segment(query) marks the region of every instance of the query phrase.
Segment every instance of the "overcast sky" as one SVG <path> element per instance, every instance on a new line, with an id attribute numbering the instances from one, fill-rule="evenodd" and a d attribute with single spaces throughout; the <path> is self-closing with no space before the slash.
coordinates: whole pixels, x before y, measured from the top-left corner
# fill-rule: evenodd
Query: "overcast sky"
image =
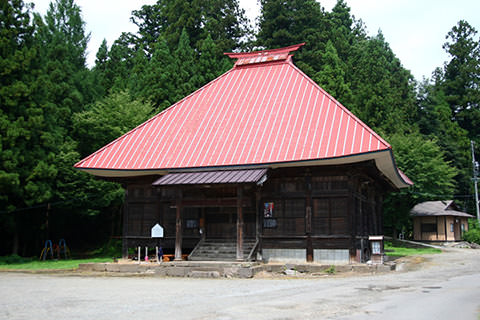
<path id="1" fill-rule="evenodd" d="M 380 28 L 394 52 L 400 59 L 405 68 L 410 69 L 417 80 L 421 80 L 423 76 L 429 77 L 434 69 L 441 66 L 448 57 L 442 48 L 446 35 L 459 20 L 463 19 L 469 22 L 476 30 L 480 32 L 480 0 L 346 0 L 354 16 L 363 20 L 370 35 L 375 35 Z M 105 38 L 110 46 L 122 32 L 136 32 L 136 27 L 130 21 L 131 11 L 138 9 L 144 4 L 153 4 L 157 0 L 76 0 L 77 4 L 81 7 L 87 31 L 91 33 L 91 39 L 89 44 L 87 61 L 90 67 L 94 64 L 95 55 L 101 42 Z M 258 16 L 259 8 L 256 0 L 240 0 L 240 4 L 246 11 L 249 17 L 253 19 Z M 29 0 L 35 2 L 35 11 L 45 14 L 50 0 Z M 320 0 L 324 9 L 331 10 L 337 0 Z"/>

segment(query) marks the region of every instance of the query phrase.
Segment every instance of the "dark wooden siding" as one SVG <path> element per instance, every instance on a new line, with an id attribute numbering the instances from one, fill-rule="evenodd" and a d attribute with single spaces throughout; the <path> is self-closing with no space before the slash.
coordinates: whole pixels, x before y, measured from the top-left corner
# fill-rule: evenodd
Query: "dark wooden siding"
<path id="1" fill-rule="evenodd" d="M 243 185 L 243 194 L 244 238 L 255 237 L 257 220 L 259 224 L 259 233 L 263 248 L 348 248 L 353 249 L 358 247 L 359 239 L 369 235 L 382 234 L 381 205 L 383 194 L 390 188 L 378 175 L 378 171 L 372 162 L 351 165 L 272 169 L 267 173 L 268 179 L 261 187 L 251 183 Z M 236 238 L 236 224 L 237 186 L 228 185 L 182 186 L 182 218 L 183 248 L 193 247 L 200 238 L 199 227 L 187 228 L 188 220 L 205 221 L 206 235 Z M 128 180 L 124 222 L 124 236 L 137 240 L 146 239 L 150 236 L 150 229 L 156 222 L 164 226 L 165 235 L 164 244 L 173 247 L 175 235 L 176 189 L 172 187 L 153 188 L 151 184 L 157 177 L 145 177 Z M 264 203 L 274 203 L 273 216 L 264 224 Z"/>

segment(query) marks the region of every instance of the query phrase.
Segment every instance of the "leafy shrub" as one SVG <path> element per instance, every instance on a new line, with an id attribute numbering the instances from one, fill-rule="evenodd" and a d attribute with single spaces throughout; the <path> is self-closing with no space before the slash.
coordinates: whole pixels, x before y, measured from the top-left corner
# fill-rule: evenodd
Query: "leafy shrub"
<path id="1" fill-rule="evenodd" d="M 334 265 L 331 265 L 330 267 L 324 270 L 325 273 L 330 274 L 334 274 L 336 273 L 336 269 Z"/>
<path id="2" fill-rule="evenodd" d="M 475 243 L 480 244 L 480 227 L 478 223 L 478 221 L 473 220 L 469 220 L 469 230 L 463 233 L 463 240 L 467 241 L 471 243 Z"/>
<path id="3" fill-rule="evenodd" d="M 122 255 L 122 240 L 118 239 L 110 239 L 106 244 L 105 242 L 104 246 L 99 248 L 90 253 L 94 256 L 104 256 L 117 257 L 121 257 Z"/>

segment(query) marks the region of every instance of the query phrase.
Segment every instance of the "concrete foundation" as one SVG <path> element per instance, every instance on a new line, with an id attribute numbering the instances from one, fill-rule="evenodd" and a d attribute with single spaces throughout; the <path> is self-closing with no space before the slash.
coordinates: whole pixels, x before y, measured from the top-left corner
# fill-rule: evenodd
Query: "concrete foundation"
<path id="1" fill-rule="evenodd" d="M 349 264 L 350 260 L 349 251 L 348 249 L 314 249 L 314 262 L 323 264 L 332 265 L 342 265 Z"/>
<path id="2" fill-rule="evenodd" d="M 80 264 L 78 271 L 85 272 L 103 273 L 129 275 L 145 275 L 175 277 L 210 278 L 252 278 L 257 274 L 261 272 L 284 274 L 286 270 L 293 270 L 297 273 L 308 274 L 326 274 L 326 270 L 330 268 L 332 264 L 302 263 L 277 263 L 263 264 L 256 262 L 251 263 L 221 262 L 200 262 L 183 261 L 179 262 L 167 262 L 159 264 L 153 263 L 96 263 Z M 335 266 L 335 272 L 341 273 L 346 272 L 369 273 L 387 272 L 394 269 L 394 265 L 343 264 Z"/>
<path id="3" fill-rule="evenodd" d="M 306 263 L 306 249 L 262 249 L 263 262 L 277 262 L 298 263 Z"/>

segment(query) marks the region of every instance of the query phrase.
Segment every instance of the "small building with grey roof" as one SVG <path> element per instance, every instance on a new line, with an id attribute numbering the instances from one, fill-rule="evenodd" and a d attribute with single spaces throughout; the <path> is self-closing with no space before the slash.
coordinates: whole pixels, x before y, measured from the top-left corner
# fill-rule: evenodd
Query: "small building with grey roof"
<path id="1" fill-rule="evenodd" d="M 463 232 L 468 231 L 468 219 L 475 217 L 460 210 L 453 200 L 444 200 L 442 201 L 428 201 L 420 203 L 414 206 L 410 213 L 413 218 L 414 232 L 414 240 L 419 241 L 461 241 Z"/>

